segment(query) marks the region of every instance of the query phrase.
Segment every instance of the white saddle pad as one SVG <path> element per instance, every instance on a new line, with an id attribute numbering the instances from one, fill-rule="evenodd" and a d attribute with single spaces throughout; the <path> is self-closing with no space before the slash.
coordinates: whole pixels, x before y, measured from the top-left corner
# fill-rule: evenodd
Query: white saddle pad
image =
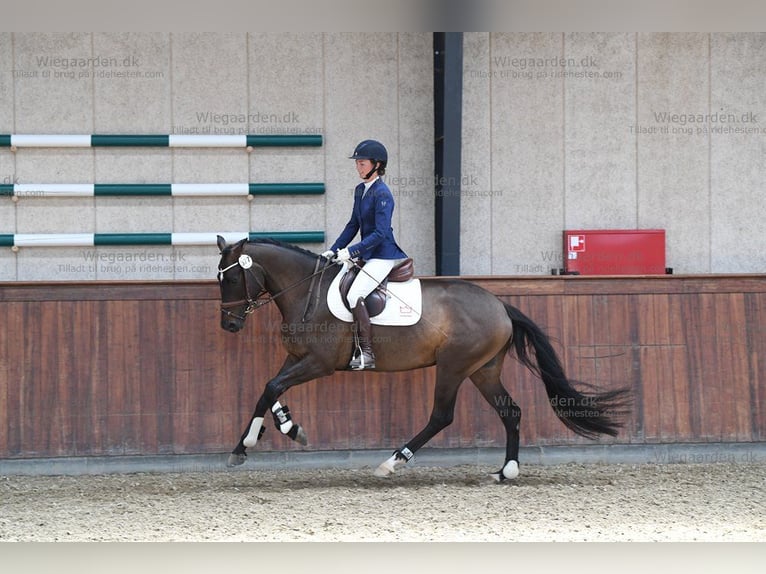
<path id="1" fill-rule="evenodd" d="M 422 311 L 422 297 L 420 279 L 414 278 L 406 282 L 388 282 L 387 287 L 387 301 L 384 310 L 378 315 L 370 319 L 372 324 L 390 326 L 408 326 L 416 324 L 420 319 Z M 353 315 L 345 306 L 341 298 L 339 286 L 341 279 L 348 270 L 345 266 L 335 278 L 329 287 L 327 301 L 330 310 L 335 317 L 346 322 L 353 322 Z"/>

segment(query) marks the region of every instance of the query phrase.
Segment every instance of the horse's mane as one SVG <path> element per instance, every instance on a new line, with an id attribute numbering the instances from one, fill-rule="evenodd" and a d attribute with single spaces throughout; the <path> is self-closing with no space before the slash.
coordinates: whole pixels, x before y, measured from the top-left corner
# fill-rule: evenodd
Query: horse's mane
<path id="1" fill-rule="evenodd" d="M 271 238 L 266 237 L 262 238 L 249 239 L 247 243 L 254 244 L 260 244 L 271 245 L 293 251 L 314 258 L 318 258 L 317 254 L 311 251 L 292 244 L 287 243 Z"/>

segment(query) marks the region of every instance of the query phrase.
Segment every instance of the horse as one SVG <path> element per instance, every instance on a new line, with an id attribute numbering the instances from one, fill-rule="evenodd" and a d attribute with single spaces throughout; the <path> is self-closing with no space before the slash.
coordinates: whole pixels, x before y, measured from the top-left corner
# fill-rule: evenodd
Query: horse
<path id="1" fill-rule="evenodd" d="M 376 372 L 408 371 L 435 365 L 436 377 L 431 415 L 423 429 L 376 468 L 373 474 L 386 477 L 411 459 L 415 453 L 452 422 L 459 387 L 468 378 L 497 413 L 506 431 L 505 459 L 501 468 L 490 476 L 498 482 L 518 477 L 521 409 L 500 381 L 504 358 L 511 353 L 543 382 L 551 406 L 561 422 L 576 434 L 594 440 L 601 435 L 617 436 L 628 408 L 630 389 L 599 390 L 593 385 L 569 379 L 548 336 L 533 320 L 485 289 L 461 278 L 421 278 L 422 306 L 420 319 L 412 326 L 373 326 Z M 229 456 L 227 467 L 242 465 L 264 431 L 264 418 L 270 410 L 279 431 L 306 446 L 306 432 L 278 400 L 289 388 L 347 369 L 354 346 L 352 323 L 335 318 L 327 304 L 328 288 L 342 267 L 304 248 L 270 239 L 245 239 L 228 244 L 222 236 L 216 238 L 221 257 L 217 272 L 221 296 L 221 328 L 234 334 L 242 329 L 249 314 L 262 305 L 274 302 L 282 315 L 282 344 L 288 355 L 278 373 L 267 382 L 241 438 Z M 327 337 L 315 338 L 317 332 L 328 333 Z"/>

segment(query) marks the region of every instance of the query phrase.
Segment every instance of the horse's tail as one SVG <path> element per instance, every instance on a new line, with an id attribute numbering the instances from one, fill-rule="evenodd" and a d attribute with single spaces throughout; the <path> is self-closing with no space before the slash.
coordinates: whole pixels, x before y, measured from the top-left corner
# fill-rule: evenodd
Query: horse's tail
<path id="1" fill-rule="evenodd" d="M 518 358 L 529 370 L 542 379 L 551 405 L 558 418 L 570 429 L 577 434 L 593 440 L 601 434 L 616 436 L 623 425 L 621 419 L 628 411 L 630 394 L 628 389 L 622 389 L 599 392 L 593 389 L 592 385 L 568 379 L 560 360 L 547 335 L 534 322 L 515 307 L 505 304 L 506 310 L 513 326 L 512 342 Z M 578 386 L 589 391 L 578 391 L 574 385 Z"/>

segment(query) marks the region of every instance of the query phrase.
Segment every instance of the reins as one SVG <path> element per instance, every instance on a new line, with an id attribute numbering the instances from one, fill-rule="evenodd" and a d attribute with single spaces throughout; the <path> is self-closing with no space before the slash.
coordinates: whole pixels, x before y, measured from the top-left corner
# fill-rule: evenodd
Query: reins
<path id="1" fill-rule="evenodd" d="M 316 289 L 317 283 L 321 285 L 323 274 L 333 263 L 318 255 L 313 272 L 276 293 L 260 300 L 261 293 L 268 292 L 264 285 L 258 280 L 251 269 L 255 264 L 263 271 L 261 266 L 253 262 L 249 255 L 243 254 L 238 260 L 223 269 L 219 269 L 219 281 L 222 281 L 223 273 L 239 265 L 242 269 L 245 280 L 245 299 L 221 303 L 221 311 L 226 315 L 244 321 L 247 315 L 252 313 L 259 308 L 273 301 L 282 295 L 307 281 L 312 280 L 309 289 L 306 303 L 302 317 L 302 322 L 306 322 L 318 305 L 321 294 L 321 289 Z M 258 292 L 254 299 L 250 295 L 251 290 L 247 278 L 251 276 L 258 286 Z M 441 327 L 421 314 L 421 319 L 427 322 L 435 328 L 447 339 L 448 336 Z M 242 305 L 247 305 L 242 315 L 238 315 L 228 309 Z M 386 293 L 396 299 L 401 303 L 411 308 L 409 304 L 388 289 L 385 289 Z M 359 263 L 352 260 L 352 265 L 358 267 L 361 272 L 370 275 Z M 327 263 L 322 265 L 323 258 Z M 312 310 L 312 299 L 314 303 Z"/>
<path id="2" fill-rule="evenodd" d="M 323 265 L 319 268 L 323 258 L 318 256 L 314 272 L 274 294 L 270 294 L 267 298 L 260 299 L 261 294 L 268 291 L 251 270 L 253 265 L 252 259 L 246 255 L 242 255 L 238 260 L 227 267 L 219 270 L 220 281 L 222 281 L 223 273 L 239 265 L 242 269 L 245 280 L 245 299 L 221 303 L 221 309 L 224 314 L 240 320 L 245 320 L 245 316 L 252 313 L 259 308 L 273 301 L 285 293 L 300 285 L 306 281 L 324 273 L 329 265 Z M 247 280 L 248 276 L 252 277 L 258 287 L 257 295 L 253 299 L 250 295 L 250 285 Z M 303 321 L 306 320 L 312 293 L 316 282 L 312 280 L 306 307 L 304 311 Z M 243 305 L 247 305 L 242 316 L 233 313 L 228 309 Z M 320 294 L 318 290 L 316 298 L 317 302 Z M 264 269 L 256 264 L 259 268 Z"/>
<path id="3" fill-rule="evenodd" d="M 328 265 L 322 265 L 321 271 L 319 268 L 323 258 L 322 256 L 318 257 L 315 265 L 314 272 L 311 276 L 312 280 L 310 285 L 305 308 L 302 317 L 302 322 L 304 322 L 310 317 L 309 312 L 312 300 L 312 294 L 316 286 L 317 281 L 316 278 L 319 274 L 319 285 L 321 285 L 324 272 L 327 269 Z M 316 294 L 314 308 L 312 311 L 316 309 L 318 305 L 321 293 L 321 289 L 317 289 Z"/>

